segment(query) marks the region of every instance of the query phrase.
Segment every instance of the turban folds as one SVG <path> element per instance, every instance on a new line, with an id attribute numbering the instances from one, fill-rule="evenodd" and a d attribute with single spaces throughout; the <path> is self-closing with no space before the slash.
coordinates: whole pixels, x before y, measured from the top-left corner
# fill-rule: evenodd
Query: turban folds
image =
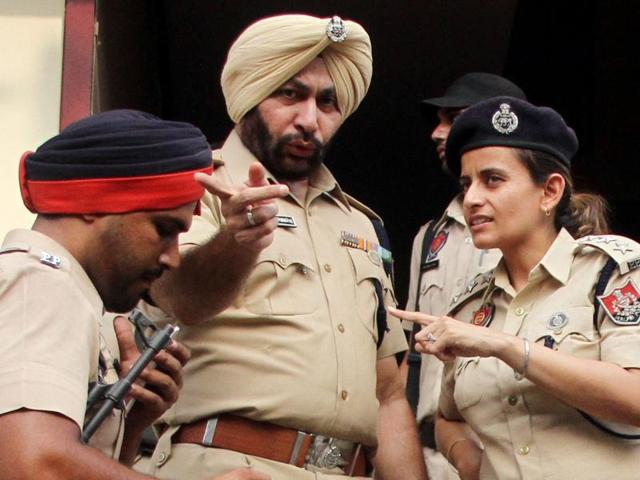
<path id="1" fill-rule="evenodd" d="M 338 107 L 344 119 L 354 112 L 369 89 L 372 72 L 372 56 L 369 36 L 360 25 L 352 21 L 341 21 L 346 31 L 346 37 L 342 40 L 332 40 L 326 30 L 330 21 L 335 22 L 337 17 L 323 19 L 305 15 L 281 15 L 260 20 L 248 27 L 236 40 L 231 47 L 221 77 L 222 88 L 230 118 L 237 124 L 248 112 L 319 56 L 323 59 L 336 89 Z"/>
<path id="2" fill-rule="evenodd" d="M 211 173 L 212 169 L 211 151 L 207 140 L 199 129 L 187 123 L 162 120 L 150 114 L 132 110 L 115 110 L 94 115 L 75 122 L 39 147 L 35 152 L 26 152 L 20 162 L 20 189 L 25 206 L 34 213 L 68 214 L 91 213 L 122 213 L 140 210 L 157 210 L 172 209 L 198 200 L 205 189 L 192 178 L 195 172 Z"/>

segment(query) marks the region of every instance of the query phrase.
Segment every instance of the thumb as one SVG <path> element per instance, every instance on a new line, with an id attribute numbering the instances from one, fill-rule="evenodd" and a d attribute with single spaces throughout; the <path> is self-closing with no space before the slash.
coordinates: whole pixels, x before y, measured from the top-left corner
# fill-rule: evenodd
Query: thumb
<path id="1" fill-rule="evenodd" d="M 124 316 L 119 315 L 114 318 L 114 328 L 120 353 L 120 361 L 121 365 L 127 362 L 133 363 L 140 354 L 135 343 L 134 333 L 131 325 Z"/>

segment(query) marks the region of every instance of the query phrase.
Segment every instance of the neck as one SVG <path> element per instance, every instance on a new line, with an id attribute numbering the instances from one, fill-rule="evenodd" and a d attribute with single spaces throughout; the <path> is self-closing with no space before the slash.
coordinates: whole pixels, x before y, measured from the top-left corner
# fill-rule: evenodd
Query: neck
<path id="1" fill-rule="evenodd" d="M 517 292 L 524 288 L 528 282 L 530 273 L 535 266 L 540 262 L 555 240 L 558 233 L 551 225 L 549 228 L 540 229 L 537 233 L 532 234 L 530 238 L 525 242 L 520 243 L 511 248 L 505 248 L 501 249 L 503 254 L 505 264 L 511 284 Z"/>
<path id="2" fill-rule="evenodd" d="M 84 225 L 82 218 L 75 216 L 60 215 L 48 216 L 38 215 L 31 229 L 37 231 L 45 235 L 54 240 L 61 245 L 84 267 L 84 263 L 86 248 L 85 235 L 81 230 Z"/>

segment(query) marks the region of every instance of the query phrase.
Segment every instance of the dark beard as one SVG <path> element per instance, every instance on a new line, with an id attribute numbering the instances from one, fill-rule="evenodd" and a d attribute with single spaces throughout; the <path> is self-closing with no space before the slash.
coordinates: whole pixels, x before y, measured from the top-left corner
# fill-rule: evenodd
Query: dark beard
<path id="1" fill-rule="evenodd" d="M 275 138 L 271 135 L 265 122 L 257 108 L 253 108 L 243 119 L 239 133 L 242 142 L 257 159 L 277 178 L 283 180 L 295 181 L 307 178 L 323 163 L 324 156 L 329 144 L 323 144 L 311 135 L 306 133 L 290 134 Z M 284 150 L 287 144 L 298 139 L 313 144 L 315 148 L 313 155 L 305 158 L 291 157 L 286 154 Z"/>

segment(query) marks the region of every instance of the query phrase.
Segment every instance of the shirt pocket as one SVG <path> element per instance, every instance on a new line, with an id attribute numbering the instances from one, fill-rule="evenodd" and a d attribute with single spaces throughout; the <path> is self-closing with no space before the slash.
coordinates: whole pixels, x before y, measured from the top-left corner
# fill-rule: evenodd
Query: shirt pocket
<path id="1" fill-rule="evenodd" d="M 378 339 L 378 334 L 376 314 L 379 304 L 379 299 L 376 293 L 376 284 L 378 285 L 383 297 L 387 297 L 391 291 L 385 284 L 383 277 L 385 274 L 383 267 L 375 263 L 370 257 L 368 253 L 362 250 L 351 248 L 347 250 L 352 261 L 354 269 L 356 282 L 355 291 L 356 309 L 358 318 L 372 336 L 373 341 L 377 343 Z"/>
<path id="2" fill-rule="evenodd" d="M 443 315 L 445 312 L 449 303 L 445 298 L 444 285 L 444 270 L 439 268 L 423 272 L 420 283 L 420 291 L 418 297 L 420 311 L 436 315 Z"/>
<path id="3" fill-rule="evenodd" d="M 284 243 L 274 244 L 262 251 L 254 268 L 244 288 L 244 306 L 248 311 L 260 315 L 298 315 L 311 313 L 317 309 L 322 290 L 311 255 L 300 248 Z"/>
<path id="4" fill-rule="evenodd" d="M 590 305 L 585 305 L 553 310 L 549 309 L 538 315 L 538 318 L 532 327 L 529 339 L 553 349 L 577 357 L 597 360 L 600 356 L 600 336 L 594 328 L 593 318 L 594 308 Z"/>
<path id="5" fill-rule="evenodd" d="M 454 379 L 455 377 L 454 398 L 458 411 L 463 415 L 465 410 L 476 405 L 482 400 L 484 391 L 488 386 L 484 379 L 488 373 L 484 371 L 480 356 L 479 357 L 463 358 L 459 359 L 455 368 Z"/>

